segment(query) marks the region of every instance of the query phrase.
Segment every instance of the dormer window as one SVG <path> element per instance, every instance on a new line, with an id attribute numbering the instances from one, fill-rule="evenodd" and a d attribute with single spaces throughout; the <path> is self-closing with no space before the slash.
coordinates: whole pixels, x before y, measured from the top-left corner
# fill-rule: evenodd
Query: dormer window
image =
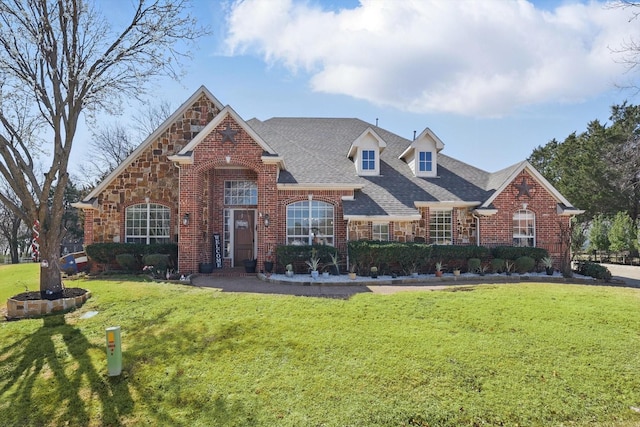
<path id="1" fill-rule="evenodd" d="M 413 173 L 416 177 L 437 177 L 437 160 L 438 152 L 444 148 L 444 144 L 431 130 L 427 128 L 411 143 L 399 157 L 399 159 L 404 160 L 411 169 Z"/>
<path id="2" fill-rule="evenodd" d="M 420 151 L 419 154 L 418 171 L 421 172 L 431 172 L 433 169 L 432 158 L 432 154 L 434 154 L 430 151 Z"/>
<path id="3" fill-rule="evenodd" d="M 362 170 L 373 171 L 376 169 L 376 158 L 375 151 L 373 150 L 362 150 Z"/>
<path id="4" fill-rule="evenodd" d="M 371 128 L 367 128 L 360 136 L 353 141 L 347 155 L 354 163 L 358 175 L 365 176 L 375 176 L 380 175 L 380 156 L 386 145 L 385 141 Z"/>

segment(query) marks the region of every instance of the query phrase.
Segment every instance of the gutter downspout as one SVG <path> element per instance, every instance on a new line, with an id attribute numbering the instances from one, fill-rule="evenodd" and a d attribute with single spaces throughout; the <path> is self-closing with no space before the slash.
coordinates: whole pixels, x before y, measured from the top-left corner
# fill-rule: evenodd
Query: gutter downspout
<path id="1" fill-rule="evenodd" d="M 346 240 L 346 246 L 347 254 L 346 258 L 347 262 L 347 271 L 351 271 L 349 270 L 350 266 L 350 262 L 348 250 L 348 244 L 350 240 L 350 232 L 349 234 L 350 228 L 350 224 L 351 220 L 349 218 L 347 221 Z"/>

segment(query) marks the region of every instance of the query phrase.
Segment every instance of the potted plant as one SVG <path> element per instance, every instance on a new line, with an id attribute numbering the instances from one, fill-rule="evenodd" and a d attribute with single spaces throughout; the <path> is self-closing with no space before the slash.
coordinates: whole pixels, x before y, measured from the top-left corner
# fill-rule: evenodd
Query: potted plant
<path id="1" fill-rule="evenodd" d="M 331 259 L 331 263 L 330 270 L 331 275 L 339 275 L 340 273 L 339 265 L 338 261 L 339 257 L 337 252 L 333 253 L 335 254 L 330 254 Z"/>
<path id="2" fill-rule="evenodd" d="M 293 269 L 293 265 L 291 264 L 287 264 L 285 267 L 285 275 L 288 277 L 293 277 L 294 273 Z"/>
<path id="3" fill-rule="evenodd" d="M 311 275 L 314 280 L 315 280 L 319 277 L 318 267 L 320 263 L 320 259 L 316 255 L 316 251 L 314 248 L 312 251 L 312 255 L 310 259 L 310 260 L 304 262 L 309 266 L 309 267 L 311 271 Z"/>
<path id="4" fill-rule="evenodd" d="M 442 262 L 436 262 L 435 267 L 435 273 L 436 277 L 442 277 L 443 273 L 443 270 L 444 266 Z"/>
<path id="5" fill-rule="evenodd" d="M 274 265 L 273 256 L 272 252 L 270 249 L 266 254 L 264 263 L 264 269 L 266 273 L 272 273 Z"/>
<path id="6" fill-rule="evenodd" d="M 454 268 L 453 270 L 453 274 L 455 277 L 459 276 L 461 272 L 459 268 Z"/>
<path id="7" fill-rule="evenodd" d="M 350 265 L 349 273 L 349 277 L 351 280 L 355 280 L 357 275 L 356 273 L 357 269 L 357 264 L 354 263 Z"/>
<path id="8" fill-rule="evenodd" d="M 256 269 L 257 261 L 257 259 L 246 259 L 244 260 L 245 272 L 248 273 L 255 273 Z"/>
<path id="9" fill-rule="evenodd" d="M 508 260 L 506 260 L 505 263 L 505 272 L 507 276 L 510 276 L 512 273 L 512 269 L 513 271 L 514 264 L 512 261 Z"/>
<path id="10" fill-rule="evenodd" d="M 481 265 L 478 270 L 478 274 L 481 276 L 485 276 L 486 273 L 489 268 L 489 265 L 487 264 L 483 264 L 485 265 Z"/>
<path id="11" fill-rule="evenodd" d="M 541 259 L 541 261 L 545 269 L 546 274 L 549 275 L 553 275 L 554 271 L 553 264 L 553 260 L 549 257 L 545 257 Z"/>
<path id="12" fill-rule="evenodd" d="M 330 267 L 331 266 L 327 266 L 326 268 L 325 266 L 325 270 L 322 273 L 322 277 L 325 278 L 329 278 L 330 276 L 330 272 L 326 269 Z"/>
<path id="13" fill-rule="evenodd" d="M 370 277 L 373 278 L 377 278 L 378 276 L 378 268 L 376 266 L 372 266 L 370 269 Z"/>

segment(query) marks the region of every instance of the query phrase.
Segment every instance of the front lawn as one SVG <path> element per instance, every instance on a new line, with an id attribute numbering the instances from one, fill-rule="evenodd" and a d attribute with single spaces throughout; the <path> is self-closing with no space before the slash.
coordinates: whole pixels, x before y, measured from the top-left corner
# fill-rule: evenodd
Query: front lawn
<path id="1" fill-rule="evenodd" d="M 631 426 L 640 424 L 640 415 L 629 408 L 640 406 L 640 289 L 549 284 L 485 285 L 454 291 L 398 293 L 394 295 L 358 294 L 347 300 L 270 295 L 235 294 L 174 284 L 88 280 L 66 284 L 91 289 L 93 296 L 79 311 L 36 320 L 0 321 L 0 426 L 100 426 L 104 425 L 195 426 L 551 426 Z M 0 298 L 37 288 L 37 264 L 31 267 L 36 273 L 23 266 L 0 266 Z M 120 378 L 106 376 L 105 328 L 116 325 L 122 328 L 124 370 Z M 99 314 L 85 319 L 80 317 L 92 310 Z"/>

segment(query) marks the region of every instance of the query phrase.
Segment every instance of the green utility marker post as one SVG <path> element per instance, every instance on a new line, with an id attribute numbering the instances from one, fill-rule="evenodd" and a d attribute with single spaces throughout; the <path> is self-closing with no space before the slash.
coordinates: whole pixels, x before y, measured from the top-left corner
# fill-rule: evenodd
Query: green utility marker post
<path id="1" fill-rule="evenodd" d="M 121 374 L 122 368 L 121 336 L 120 331 L 120 325 L 115 327 L 110 327 L 106 329 L 107 365 L 109 376 L 117 376 Z"/>

